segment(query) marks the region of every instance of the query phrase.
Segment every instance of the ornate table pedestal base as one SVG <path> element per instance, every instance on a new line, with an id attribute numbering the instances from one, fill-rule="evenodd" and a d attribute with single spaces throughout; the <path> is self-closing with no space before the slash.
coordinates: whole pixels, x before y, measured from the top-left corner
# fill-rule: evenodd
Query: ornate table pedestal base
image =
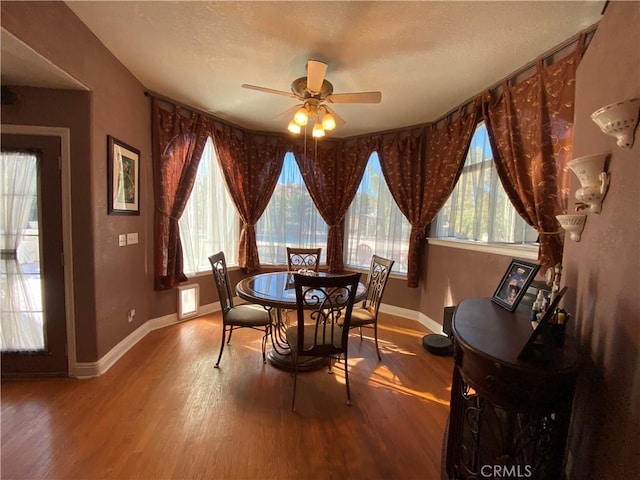
<path id="1" fill-rule="evenodd" d="M 296 325 L 295 315 L 297 308 L 293 279 L 293 271 L 263 273 L 243 279 L 236 286 L 236 292 L 240 298 L 249 302 L 263 306 L 272 313 L 273 325 L 271 331 L 271 350 L 266 354 L 270 364 L 279 369 L 287 371 L 293 371 L 293 364 L 286 336 L 287 328 Z M 304 372 L 315 371 L 328 366 L 328 357 L 307 357 L 301 356 L 298 360 L 298 372 Z M 366 294 L 366 287 L 360 281 L 356 294 L 355 303 L 363 300 Z M 321 276 L 331 276 L 332 274 L 322 272 L 315 274 Z M 286 318 L 289 312 L 294 316 L 291 320 Z"/>
<path id="2" fill-rule="evenodd" d="M 267 357 L 271 365 L 279 369 L 287 371 L 293 371 L 293 361 L 289 352 L 286 353 L 282 352 L 280 353 L 273 349 L 268 352 Z M 299 357 L 298 362 L 298 372 L 307 372 L 322 369 L 328 365 L 328 358 L 324 357 Z"/>

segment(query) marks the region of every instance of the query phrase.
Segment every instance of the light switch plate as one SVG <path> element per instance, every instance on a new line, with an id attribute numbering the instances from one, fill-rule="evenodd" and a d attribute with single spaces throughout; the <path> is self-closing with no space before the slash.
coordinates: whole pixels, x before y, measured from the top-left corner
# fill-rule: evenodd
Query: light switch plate
<path id="1" fill-rule="evenodd" d="M 133 244 L 137 244 L 138 242 L 138 233 L 136 232 L 132 233 L 127 233 L 126 238 L 126 243 L 130 245 Z"/>
<path id="2" fill-rule="evenodd" d="M 119 246 L 121 247 L 127 245 L 127 236 L 124 234 L 120 234 L 118 237 Z"/>

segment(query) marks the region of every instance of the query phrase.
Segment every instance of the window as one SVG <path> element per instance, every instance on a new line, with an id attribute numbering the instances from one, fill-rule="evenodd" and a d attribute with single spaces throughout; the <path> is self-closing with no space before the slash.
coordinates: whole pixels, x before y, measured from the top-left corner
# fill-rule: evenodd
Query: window
<path id="1" fill-rule="evenodd" d="M 437 216 L 437 237 L 489 242 L 513 243 L 528 243 L 537 241 L 537 232 L 523 220 L 515 210 L 501 184 L 495 167 L 485 124 L 480 122 L 474 133 L 460 178 L 450 197 Z"/>
<path id="2" fill-rule="evenodd" d="M 261 263 L 282 265 L 287 263 L 286 254 L 286 246 L 306 248 L 311 247 L 322 247 L 322 263 L 326 264 L 326 251 L 328 227 L 315 206 L 305 185 L 293 153 L 289 152 L 285 156 L 282 170 L 272 197 L 265 211 L 255 226 L 259 256 Z"/>
<path id="3" fill-rule="evenodd" d="M 411 226 L 399 209 L 393 198 L 382 173 L 378 155 L 375 151 L 369 159 L 363 178 L 352 203 L 345 217 L 345 265 L 362 268 L 369 268 L 372 254 L 395 260 L 393 272 L 407 273 L 407 255 Z"/>
<path id="4" fill-rule="evenodd" d="M 239 231 L 239 218 L 234 204 L 227 191 L 223 175 L 216 156 L 212 140 L 208 138 L 198 168 L 196 180 L 183 214 L 179 221 L 184 261 L 184 272 L 190 274 L 210 270 L 209 256 L 219 251 L 224 251 L 227 263 L 231 265 L 237 265 L 237 255 Z"/>

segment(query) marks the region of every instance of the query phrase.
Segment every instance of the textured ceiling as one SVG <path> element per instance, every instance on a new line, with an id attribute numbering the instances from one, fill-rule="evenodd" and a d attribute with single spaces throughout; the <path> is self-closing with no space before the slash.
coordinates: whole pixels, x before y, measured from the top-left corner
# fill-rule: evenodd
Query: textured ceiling
<path id="1" fill-rule="evenodd" d="M 295 99 L 240 88 L 244 82 L 288 92 L 293 79 L 304 75 L 307 58 L 328 63 L 327 79 L 332 82 L 336 93 L 379 90 L 383 93 L 381 104 L 337 104 L 332 107 L 347 122 L 331 135 L 341 137 L 429 122 L 434 120 L 550 49 L 598 21 L 604 5 L 603 1 L 419 2 L 239 2 L 145 1 L 135 2 L 67 1 L 68 5 L 108 48 L 148 89 L 250 129 L 285 132 L 289 118 L 277 115 L 296 105 Z"/>

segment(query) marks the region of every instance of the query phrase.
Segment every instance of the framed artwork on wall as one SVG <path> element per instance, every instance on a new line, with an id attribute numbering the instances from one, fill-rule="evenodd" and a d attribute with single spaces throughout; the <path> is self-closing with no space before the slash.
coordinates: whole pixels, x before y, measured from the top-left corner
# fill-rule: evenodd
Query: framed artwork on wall
<path id="1" fill-rule="evenodd" d="M 534 278 L 540 265 L 520 260 L 512 259 L 491 300 L 509 311 L 514 311 Z"/>
<path id="2" fill-rule="evenodd" d="M 140 151 L 111 136 L 108 136 L 108 153 L 107 157 L 108 161 L 108 214 L 113 215 L 140 215 L 140 180 L 139 176 L 140 168 Z"/>

